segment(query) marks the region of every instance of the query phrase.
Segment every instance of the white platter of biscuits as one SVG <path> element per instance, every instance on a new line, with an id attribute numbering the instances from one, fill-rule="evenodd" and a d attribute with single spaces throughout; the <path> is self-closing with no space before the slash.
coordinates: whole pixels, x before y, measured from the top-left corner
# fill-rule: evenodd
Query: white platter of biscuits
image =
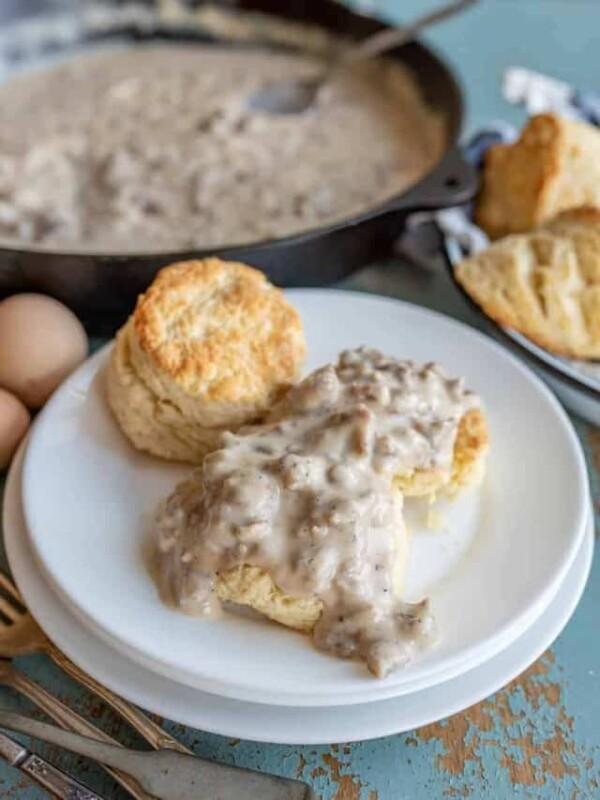
<path id="1" fill-rule="evenodd" d="M 488 248 L 455 262 L 454 271 L 457 282 L 479 309 L 505 333 L 552 387 L 567 406 L 596 424 L 600 424 L 600 130 L 590 123 L 547 113 L 531 117 L 514 143 L 492 145 L 485 155 L 481 190 L 474 209 L 474 221 L 492 241 Z"/>
<path id="2" fill-rule="evenodd" d="M 528 369 L 489 339 L 444 316 L 394 300 L 333 290 L 278 290 L 248 266 L 213 260 L 176 264 L 162 270 L 112 344 L 95 354 L 67 380 L 38 416 L 18 470 L 27 547 L 42 581 L 63 611 L 48 623 L 70 656 L 90 669 L 86 636 L 135 675 L 166 681 L 198 699 L 194 723 L 235 736 L 235 724 L 207 722 L 200 710 L 207 695 L 229 713 L 232 701 L 269 707 L 327 709 L 420 696 L 496 664 L 544 620 L 570 584 L 575 603 L 584 585 L 590 545 L 588 488 L 584 457 L 570 422 L 552 395 Z M 98 677 L 139 702 L 175 718 L 189 717 L 164 698 L 139 698 L 139 686 L 111 675 L 98 660 Z M 7 541 L 11 565 L 34 614 L 41 595 L 33 591 L 22 548 Z M 438 716 L 474 699 L 450 694 L 429 716 Z M 364 730 L 347 730 L 346 739 L 391 732 L 374 723 Z M 264 733 L 255 729 L 256 739 L 297 740 L 300 734 Z M 70 635 L 64 635 L 64 615 L 71 621 Z M 401 712 L 391 728 L 404 729 Z"/>

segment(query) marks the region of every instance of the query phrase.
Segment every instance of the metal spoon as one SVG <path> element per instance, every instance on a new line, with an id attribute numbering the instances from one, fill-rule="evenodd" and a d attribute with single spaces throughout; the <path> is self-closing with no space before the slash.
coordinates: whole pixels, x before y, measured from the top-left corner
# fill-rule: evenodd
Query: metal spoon
<path id="1" fill-rule="evenodd" d="M 335 72 L 347 65 L 368 59 L 394 48 L 399 47 L 414 39 L 426 28 L 460 13 L 475 4 L 479 0 L 454 0 L 423 15 L 408 25 L 400 28 L 385 29 L 367 38 L 327 63 L 323 71 L 314 77 L 276 82 L 261 88 L 248 99 L 248 108 L 273 114 L 297 114 L 307 110 L 314 102 L 323 84 L 327 82 Z"/>
<path id="2" fill-rule="evenodd" d="M 316 800 L 316 796 L 310 787 L 304 782 L 212 762 L 168 749 L 146 752 L 133 750 L 100 742 L 12 712 L 0 710 L 0 727 L 26 734 L 87 757 L 125 773 L 136 779 L 142 788 L 150 794 L 163 800 L 247 800 L 252 797 L 264 800 Z"/>

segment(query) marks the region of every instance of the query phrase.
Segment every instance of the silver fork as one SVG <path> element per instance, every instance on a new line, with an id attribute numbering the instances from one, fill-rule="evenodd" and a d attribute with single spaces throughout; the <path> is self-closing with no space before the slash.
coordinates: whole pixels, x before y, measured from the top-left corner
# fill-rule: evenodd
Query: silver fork
<path id="1" fill-rule="evenodd" d="M 6 575 L 0 572 L 0 588 L 5 594 L 0 593 L 0 664 L 0 683 L 10 686 L 26 696 L 56 722 L 63 727 L 104 742 L 120 744 L 73 711 L 17 669 L 8 660 L 20 655 L 43 653 L 52 659 L 64 672 L 100 697 L 110 707 L 125 720 L 155 749 L 169 748 L 184 753 L 192 752 L 171 736 L 138 709 L 109 690 L 90 677 L 65 656 L 47 637 L 28 611 L 18 590 Z M 105 769 L 138 800 L 149 800 L 149 795 L 130 777 L 109 768 Z"/>

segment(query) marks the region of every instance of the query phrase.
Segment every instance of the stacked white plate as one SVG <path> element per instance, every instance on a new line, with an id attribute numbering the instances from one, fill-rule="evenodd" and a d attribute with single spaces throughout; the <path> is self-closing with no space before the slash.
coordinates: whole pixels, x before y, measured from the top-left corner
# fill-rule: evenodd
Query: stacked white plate
<path id="1" fill-rule="evenodd" d="M 583 591 L 591 561 L 593 538 L 587 477 L 582 449 L 569 421 L 554 397 L 531 372 L 491 340 L 444 316 L 396 301 L 332 290 L 295 290 L 288 293 L 303 317 L 308 343 L 309 369 L 335 359 L 341 349 L 365 344 L 416 362 L 438 361 L 482 395 L 492 442 L 484 485 L 441 509 L 446 530 L 434 532 L 423 527 L 424 509 L 417 504 L 410 507 L 413 547 L 405 592 L 410 600 L 429 595 L 440 633 L 440 642 L 412 664 L 383 680 L 374 679 L 357 663 L 335 659 L 313 649 L 309 639 L 264 621 L 230 613 L 210 622 L 191 619 L 161 604 L 143 562 L 142 547 L 154 506 L 188 470 L 135 453 L 118 430 L 106 406 L 101 384 L 108 348 L 91 358 L 63 385 L 38 418 L 25 451 L 15 460 L 7 487 L 3 526 L 10 563 L 26 601 L 46 632 L 74 661 L 115 691 L 142 706 L 177 721 L 220 734 L 264 741 L 307 744 L 371 738 L 411 729 L 456 712 L 489 695 L 521 672 L 547 648 L 569 619 Z"/>

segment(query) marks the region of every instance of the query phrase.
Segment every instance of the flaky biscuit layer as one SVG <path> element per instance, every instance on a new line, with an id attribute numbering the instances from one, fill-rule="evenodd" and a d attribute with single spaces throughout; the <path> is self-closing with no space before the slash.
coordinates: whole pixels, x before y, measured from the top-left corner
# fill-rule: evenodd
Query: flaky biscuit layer
<path id="1" fill-rule="evenodd" d="M 221 430 L 233 429 L 258 418 L 299 375 L 305 356 L 304 334 L 300 317 L 278 289 L 270 284 L 262 273 L 245 265 L 213 259 L 183 262 L 162 269 L 149 289 L 139 298 L 135 311 L 118 336 L 108 372 L 108 397 L 110 405 L 122 429 L 136 447 L 164 458 L 196 462 L 217 443 Z"/>
<path id="2" fill-rule="evenodd" d="M 584 207 L 564 212 L 531 233 L 505 237 L 481 253 L 462 261 L 456 268 L 457 280 L 486 314 L 500 324 L 518 331 L 542 347 L 557 354 L 582 359 L 600 359 L 600 209 Z"/>

